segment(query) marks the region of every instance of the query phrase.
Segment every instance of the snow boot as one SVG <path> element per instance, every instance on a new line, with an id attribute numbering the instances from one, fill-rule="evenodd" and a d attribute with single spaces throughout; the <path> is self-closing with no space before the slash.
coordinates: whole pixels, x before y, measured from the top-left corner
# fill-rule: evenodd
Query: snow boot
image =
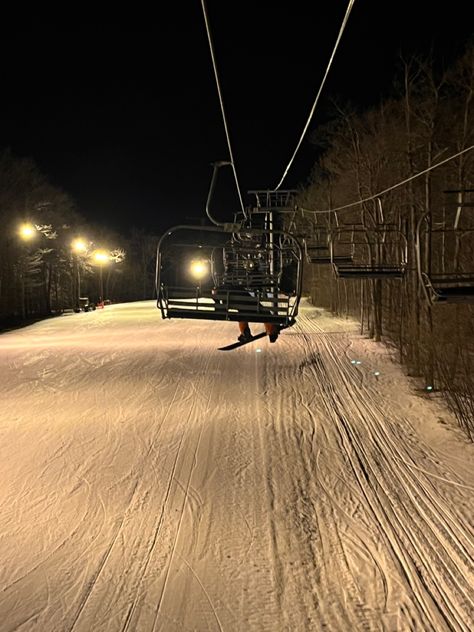
<path id="1" fill-rule="evenodd" d="M 278 325 L 274 324 L 266 323 L 265 326 L 266 333 L 267 333 L 269 337 L 269 341 L 272 343 L 276 342 L 280 332 L 280 329 Z"/>
<path id="2" fill-rule="evenodd" d="M 252 339 L 252 335 L 249 327 L 246 327 L 242 333 L 238 336 L 238 340 L 241 342 L 245 342 Z"/>

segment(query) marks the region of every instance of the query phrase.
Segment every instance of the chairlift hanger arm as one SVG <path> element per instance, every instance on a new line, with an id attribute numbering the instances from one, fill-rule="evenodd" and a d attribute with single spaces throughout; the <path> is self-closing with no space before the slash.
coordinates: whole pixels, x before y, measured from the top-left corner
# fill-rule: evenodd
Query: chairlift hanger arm
<path id="1" fill-rule="evenodd" d="M 210 209 L 211 201 L 213 197 L 214 193 L 215 186 L 217 178 L 218 169 L 224 166 L 232 166 L 232 163 L 228 161 L 219 161 L 214 163 L 213 164 L 213 173 L 206 203 L 206 213 L 211 222 L 215 225 L 224 228 L 228 232 L 237 232 L 241 225 L 237 223 L 231 224 L 233 223 L 218 222 L 212 215 Z M 243 209 L 245 219 L 248 219 L 244 208 Z"/>

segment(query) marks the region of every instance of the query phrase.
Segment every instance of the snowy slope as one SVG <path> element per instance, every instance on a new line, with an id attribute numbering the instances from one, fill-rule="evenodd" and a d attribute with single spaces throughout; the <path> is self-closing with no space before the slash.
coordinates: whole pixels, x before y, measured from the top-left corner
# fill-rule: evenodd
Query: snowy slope
<path id="1" fill-rule="evenodd" d="M 358 335 L 356 325 L 304 305 L 297 326 L 283 333 L 275 345 L 265 339 L 228 353 L 216 349 L 237 337 L 237 324 L 199 321 L 162 321 L 153 302 L 108 306 L 103 311 L 63 316 L 0 336 L 1 385 L 0 459 L 0 631 L 219 631 L 472 630 L 474 626 L 474 503 L 473 446 L 465 442 L 441 402 L 418 396 L 384 348 Z"/>

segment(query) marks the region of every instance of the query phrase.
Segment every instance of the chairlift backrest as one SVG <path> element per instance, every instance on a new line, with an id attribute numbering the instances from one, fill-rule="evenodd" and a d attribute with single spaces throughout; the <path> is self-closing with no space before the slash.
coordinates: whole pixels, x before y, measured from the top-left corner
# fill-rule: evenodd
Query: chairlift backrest
<path id="1" fill-rule="evenodd" d="M 156 287 L 159 307 L 164 318 L 200 318 L 212 320 L 251 320 L 255 322 L 272 322 L 287 326 L 293 324 L 297 315 L 302 283 L 302 254 L 300 245 L 291 235 L 282 231 L 269 231 L 244 228 L 242 232 L 229 233 L 221 227 L 177 226 L 167 231 L 160 241 L 157 250 L 157 264 Z M 197 262 L 199 275 L 193 274 L 193 264 Z"/>

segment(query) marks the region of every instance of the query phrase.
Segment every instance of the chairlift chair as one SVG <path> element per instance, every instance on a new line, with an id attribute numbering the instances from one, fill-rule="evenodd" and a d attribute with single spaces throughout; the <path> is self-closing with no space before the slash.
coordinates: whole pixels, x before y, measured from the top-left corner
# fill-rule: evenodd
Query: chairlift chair
<path id="1" fill-rule="evenodd" d="M 416 241 L 416 255 L 418 276 L 426 299 L 431 305 L 438 303 L 474 303 L 474 225 L 472 213 L 466 213 L 463 209 L 474 207 L 472 200 L 466 198 L 466 193 L 473 193 L 466 190 L 446 191 L 446 193 L 456 193 L 457 201 L 451 205 L 447 204 L 442 213 L 427 212 L 420 219 L 417 226 Z"/>
<path id="2" fill-rule="evenodd" d="M 207 215 L 215 225 L 209 226 L 179 225 L 169 229 L 160 239 L 157 250 L 156 277 L 157 304 L 163 318 L 181 318 L 275 323 L 282 327 L 291 326 L 295 322 L 302 290 L 302 250 L 297 238 L 278 227 L 275 217 L 276 210 L 270 206 L 247 210 L 245 217 L 234 216 L 234 222 L 226 223 L 216 222 L 209 211 L 217 170 L 223 163 L 216 163 L 206 206 Z"/>
<path id="3" fill-rule="evenodd" d="M 302 261 L 301 247 L 291 236 L 280 231 L 271 233 L 277 243 L 269 247 L 268 240 L 270 233 L 253 229 L 231 235 L 220 227 L 182 225 L 170 229 L 160 240 L 158 247 L 156 284 L 159 307 L 163 318 L 197 318 L 201 319 L 260 322 L 271 322 L 286 327 L 295 323 L 301 291 Z M 291 243 L 291 247 L 280 248 L 279 239 L 282 235 Z M 250 241 L 246 240 L 249 236 L 257 239 Z"/>
<path id="4" fill-rule="evenodd" d="M 331 230 L 327 227 L 316 226 L 303 240 L 304 250 L 306 261 L 311 264 L 317 264 L 321 265 L 328 264 L 351 264 L 353 260 L 353 245 L 349 243 L 347 244 L 339 244 L 337 252 L 332 252 L 331 247 L 332 235 Z"/>
<path id="5" fill-rule="evenodd" d="M 340 226 L 332 230 L 330 242 L 331 261 L 336 277 L 344 279 L 402 279 L 405 274 L 407 262 L 408 251 L 406 235 L 398 228 L 387 224 L 369 228 L 357 225 Z M 350 251 L 350 261 L 344 261 L 340 255 L 344 256 Z"/>

